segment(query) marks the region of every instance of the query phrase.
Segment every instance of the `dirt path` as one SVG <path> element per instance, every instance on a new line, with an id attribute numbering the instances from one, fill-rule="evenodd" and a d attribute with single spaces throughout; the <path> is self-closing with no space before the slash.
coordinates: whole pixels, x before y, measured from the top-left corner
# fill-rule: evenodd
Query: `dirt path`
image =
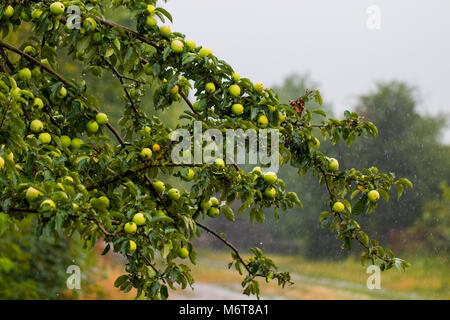
<path id="1" fill-rule="evenodd" d="M 195 283 L 193 286 L 194 290 L 187 289 L 183 291 L 177 291 L 171 293 L 171 299 L 176 300 L 253 300 L 257 297 L 249 297 L 245 295 L 238 291 L 233 290 L 219 285 L 210 284 L 206 283 Z"/>

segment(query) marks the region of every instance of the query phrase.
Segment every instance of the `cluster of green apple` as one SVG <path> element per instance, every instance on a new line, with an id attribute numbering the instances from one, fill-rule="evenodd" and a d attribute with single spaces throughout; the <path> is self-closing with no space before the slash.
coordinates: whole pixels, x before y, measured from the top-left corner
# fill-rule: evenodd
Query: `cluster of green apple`
<path id="1" fill-rule="evenodd" d="M 184 40 L 183 38 L 175 37 L 173 39 L 170 26 L 164 25 L 159 27 L 159 33 L 165 38 L 170 40 L 170 47 L 174 53 L 179 54 L 185 52 L 186 46 L 189 54 L 198 54 L 199 57 L 206 59 L 212 56 L 212 50 L 207 47 L 203 47 L 197 48 L 195 41 L 191 40 Z M 239 73 L 232 73 L 231 78 L 233 83 L 228 86 L 228 88 L 222 88 L 233 98 L 234 102 L 230 107 L 231 114 L 237 117 L 242 115 L 245 111 L 245 107 L 240 100 L 241 96 L 245 93 L 239 84 L 241 77 Z M 155 18 L 155 6 L 149 3 L 143 13 L 147 16 L 146 21 L 147 28 L 157 28 L 157 22 Z M 269 124 L 269 119 L 265 113 L 260 113 L 256 121 L 259 128 L 267 128 Z M 217 84 L 210 81 L 204 84 L 204 91 L 208 94 L 214 94 L 217 90 Z M 261 94 L 264 90 L 264 85 L 261 83 L 255 83 L 253 86 L 253 93 Z M 178 85 L 176 85 L 170 89 L 170 94 L 174 97 L 178 97 L 174 100 L 179 100 L 180 96 L 178 93 L 179 89 Z M 286 120 L 286 114 L 281 111 L 277 114 L 278 125 Z M 146 74 L 153 74 L 152 65 L 148 63 L 144 68 Z M 199 112 L 204 111 L 199 106 L 199 102 L 198 101 L 193 104 L 194 111 Z"/>
<path id="2" fill-rule="evenodd" d="M 91 120 L 86 124 L 86 128 L 87 132 L 92 134 L 97 132 L 99 129 L 99 125 L 103 125 L 107 124 L 109 120 L 108 119 L 107 115 L 104 113 L 97 113 L 95 119 L 96 120 Z"/>
<path id="3" fill-rule="evenodd" d="M 138 232 L 138 228 L 147 225 L 147 218 L 143 212 L 139 212 L 134 214 L 132 220 L 124 224 L 124 229 L 125 233 L 129 235 L 133 235 Z M 179 248 L 178 253 L 179 257 L 184 259 L 189 256 L 189 252 L 187 248 Z M 129 242 L 129 253 L 133 254 L 137 250 L 137 246 L 136 242 L 130 239 Z M 161 210 L 157 210 L 154 215 L 158 217 L 162 216 L 163 217 L 167 215 Z"/>
<path id="4" fill-rule="evenodd" d="M 367 196 L 370 202 L 375 203 L 380 199 L 380 195 L 378 191 L 376 190 L 372 190 L 367 193 Z M 338 213 L 342 213 L 345 212 L 345 205 L 340 201 L 338 201 L 333 204 L 332 210 Z"/>
<path id="5" fill-rule="evenodd" d="M 273 186 L 275 185 L 281 181 L 274 172 L 269 172 L 263 173 L 261 167 L 256 167 L 251 171 L 257 175 L 261 176 L 266 186 L 264 190 L 264 195 L 267 199 L 271 200 L 275 199 L 277 195 L 277 191 L 275 187 Z"/>
<path id="6" fill-rule="evenodd" d="M 204 213 L 205 211 L 209 217 L 214 218 L 218 217 L 220 215 L 219 200 L 215 197 L 211 197 L 209 200 L 201 202 L 200 206 Z"/>
<path id="7" fill-rule="evenodd" d="M 43 9 L 37 8 L 32 11 L 31 18 L 27 12 L 28 11 L 22 10 L 16 14 L 18 18 L 20 14 L 20 19 L 25 20 L 23 21 L 38 20 L 43 13 Z M 52 2 L 49 7 L 49 11 L 52 16 L 59 20 L 64 12 L 66 8 L 62 2 Z M 4 18 L 8 20 L 12 18 L 16 13 L 15 8 L 11 5 L 7 5 L 4 9 L 3 14 L 1 18 Z"/>
<path id="8" fill-rule="evenodd" d="M 180 191 L 176 188 L 172 188 L 167 191 L 167 196 L 170 200 L 175 201 L 179 200 L 181 196 L 181 195 Z M 154 189 L 159 195 L 163 195 L 166 189 L 165 183 L 159 180 L 156 180 L 153 184 Z"/>

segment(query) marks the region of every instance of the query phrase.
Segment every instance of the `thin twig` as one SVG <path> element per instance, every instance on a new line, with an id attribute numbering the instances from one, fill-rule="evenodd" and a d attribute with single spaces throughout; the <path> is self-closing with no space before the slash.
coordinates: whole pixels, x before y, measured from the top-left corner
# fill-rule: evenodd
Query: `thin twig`
<path id="1" fill-rule="evenodd" d="M 7 105 L 5 106 L 2 117 L 2 120 L 0 124 L 0 130 L 2 129 L 6 116 L 7 113 L 12 101 L 12 98 L 10 98 Z"/>

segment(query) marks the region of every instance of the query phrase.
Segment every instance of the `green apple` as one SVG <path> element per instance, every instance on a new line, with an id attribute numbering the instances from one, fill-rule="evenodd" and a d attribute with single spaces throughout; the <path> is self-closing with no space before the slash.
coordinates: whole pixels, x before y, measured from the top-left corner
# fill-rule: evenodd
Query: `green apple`
<path id="1" fill-rule="evenodd" d="M 187 173 L 184 174 L 183 177 L 186 181 L 190 181 L 193 180 L 193 179 L 195 175 L 194 171 L 192 169 L 188 169 Z"/>
<path id="2" fill-rule="evenodd" d="M 215 197 L 211 197 L 209 201 L 211 202 L 212 206 L 213 207 L 217 207 L 219 204 L 219 202 L 217 198 Z"/>
<path id="3" fill-rule="evenodd" d="M 171 46 L 172 50 L 176 53 L 180 53 L 183 52 L 184 46 L 183 42 L 180 40 L 176 39 L 171 42 Z"/>
<path id="4" fill-rule="evenodd" d="M 372 202 L 377 202 L 379 200 L 380 196 L 379 192 L 377 190 L 373 190 L 368 193 L 368 199 Z"/>
<path id="5" fill-rule="evenodd" d="M 188 47 L 190 50 L 194 50 L 196 48 L 196 44 L 195 41 L 191 40 L 188 40 L 185 42 Z"/>
<path id="6" fill-rule="evenodd" d="M 257 83 L 255 84 L 254 85 L 254 89 L 257 91 L 255 92 L 262 93 L 264 89 L 264 87 L 262 83 L 261 83 Z"/>
<path id="7" fill-rule="evenodd" d="M 57 94 L 57 97 L 61 99 L 65 98 L 67 95 L 67 89 L 65 87 L 61 87 Z"/>
<path id="8" fill-rule="evenodd" d="M 36 54 L 36 49 L 32 46 L 26 46 L 24 49 L 24 53 L 25 53 L 31 56 L 35 56 Z"/>
<path id="9" fill-rule="evenodd" d="M 177 200 L 180 199 L 180 193 L 178 189 L 174 188 L 173 188 L 168 191 L 168 195 L 169 199 L 173 200 Z"/>
<path id="10" fill-rule="evenodd" d="M 32 77 L 36 78 L 40 78 L 42 74 L 39 67 L 35 66 L 37 67 L 33 68 L 32 73 Z"/>
<path id="11" fill-rule="evenodd" d="M 338 201 L 339 202 L 335 202 L 332 209 L 336 212 L 341 213 L 345 211 L 345 207 L 343 203 Z"/>
<path id="12" fill-rule="evenodd" d="M 199 52 L 200 56 L 203 57 L 207 57 L 211 55 L 212 55 L 212 50 L 210 48 L 206 47 L 202 47 Z"/>
<path id="13" fill-rule="evenodd" d="M 50 5 L 50 11 L 53 15 L 57 15 L 58 16 L 64 13 L 65 9 L 65 7 L 63 3 L 59 2 L 55 2 Z"/>
<path id="14" fill-rule="evenodd" d="M 36 119 L 31 122 L 30 127 L 31 131 L 34 131 L 32 132 L 37 133 L 43 130 L 44 125 L 43 124 L 40 120 Z"/>
<path id="15" fill-rule="evenodd" d="M 187 248 L 181 248 L 178 250 L 178 254 L 180 258 L 185 259 L 189 256 L 189 252 Z"/>
<path id="16" fill-rule="evenodd" d="M 161 181 L 155 181 L 153 184 L 153 185 L 155 189 L 158 193 L 161 193 L 165 191 L 165 184 Z"/>
<path id="17" fill-rule="evenodd" d="M 18 88 L 14 88 L 10 90 L 12 91 L 10 92 L 13 97 L 16 98 L 20 98 L 22 94 L 21 91 L 21 89 L 17 87 Z"/>
<path id="18" fill-rule="evenodd" d="M 240 79 L 240 74 L 238 73 L 233 73 L 232 76 L 232 80 L 236 82 L 238 82 Z"/>
<path id="19" fill-rule="evenodd" d="M 333 158 L 332 157 L 329 161 L 329 169 L 334 172 L 338 170 L 339 168 L 339 164 L 338 160 L 337 160 Z"/>
<path id="20" fill-rule="evenodd" d="M 14 163 L 14 155 L 11 151 L 10 153 L 6 155 L 7 160 L 8 160 L 12 163 Z"/>
<path id="21" fill-rule="evenodd" d="M 102 197 L 99 197 L 97 201 L 103 206 L 107 208 L 109 208 L 110 204 L 109 198 L 105 196 L 100 196 Z"/>
<path id="22" fill-rule="evenodd" d="M 280 123 L 284 122 L 286 119 L 286 114 L 283 110 L 283 112 L 278 112 L 278 119 Z"/>
<path id="23" fill-rule="evenodd" d="M 99 126 L 97 122 L 93 120 L 92 120 L 87 123 L 86 128 L 87 132 L 91 133 L 95 133 L 99 130 Z"/>
<path id="24" fill-rule="evenodd" d="M 50 134 L 46 132 L 44 133 L 39 134 L 39 137 L 38 137 L 40 141 L 44 144 L 48 144 L 50 143 L 52 139 Z"/>
<path id="25" fill-rule="evenodd" d="M 96 29 L 97 25 L 96 21 L 93 18 L 89 17 L 84 20 L 83 25 L 84 29 L 88 31 L 94 31 Z"/>
<path id="26" fill-rule="evenodd" d="M 41 99 L 37 97 L 34 100 L 33 107 L 37 107 L 39 109 L 37 110 L 42 110 L 44 106 L 44 104 L 42 100 L 43 99 Z"/>
<path id="27" fill-rule="evenodd" d="M 32 71 L 28 68 L 22 68 L 18 73 L 19 79 L 26 82 L 30 80 L 32 75 L 31 72 Z"/>
<path id="28" fill-rule="evenodd" d="M 193 105 L 193 109 L 194 111 L 199 112 L 203 111 L 203 108 L 200 108 L 199 105 L 199 101 L 196 101 Z"/>
<path id="29" fill-rule="evenodd" d="M 225 168 L 225 163 L 223 159 L 219 158 L 217 158 L 214 163 L 216 167 L 216 168 L 221 169 Z"/>
<path id="30" fill-rule="evenodd" d="M 73 138 L 75 139 L 72 139 L 71 143 L 71 147 L 75 150 L 80 148 L 84 143 L 81 139 L 77 138 Z"/>
<path id="31" fill-rule="evenodd" d="M 205 91 L 209 93 L 213 93 L 216 90 L 215 85 L 214 83 L 210 82 L 208 83 L 207 83 L 205 87 Z"/>
<path id="32" fill-rule="evenodd" d="M 140 153 L 140 156 L 145 159 L 150 159 L 152 156 L 152 150 L 149 148 L 143 148 Z"/>
<path id="33" fill-rule="evenodd" d="M 68 200 L 68 198 L 67 194 L 63 191 L 59 191 L 55 193 L 52 197 L 55 201 L 63 201 Z"/>
<path id="34" fill-rule="evenodd" d="M 39 197 L 39 196 L 43 194 L 38 190 L 32 187 L 29 187 L 26 192 L 26 200 L 31 203 L 34 200 Z"/>
<path id="35" fill-rule="evenodd" d="M 84 50 L 80 50 L 76 52 L 76 58 L 81 61 L 84 61 L 85 56 L 85 52 Z"/>
<path id="36" fill-rule="evenodd" d="M 155 214 L 156 216 L 160 216 L 161 217 L 166 216 L 164 212 L 161 210 L 157 210 Z"/>
<path id="37" fill-rule="evenodd" d="M 51 66 L 47 58 L 45 58 L 41 60 L 41 64 L 47 67 L 51 68 Z"/>
<path id="38" fill-rule="evenodd" d="M 207 215 L 213 218 L 215 218 L 219 216 L 220 214 L 220 209 L 215 207 L 211 207 L 207 212 Z"/>
<path id="39" fill-rule="evenodd" d="M 137 225 L 133 222 L 127 222 L 124 227 L 124 231 L 129 234 L 135 234 L 137 230 Z"/>
<path id="40" fill-rule="evenodd" d="M 5 9 L 4 13 L 4 17 L 8 18 L 7 19 L 13 16 L 14 12 L 14 8 L 10 5 L 8 5 Z"/>
<path id="41" fill-rule="evenodd" d="M 43 201 L 40 205 L 40 207 L 45 209 L 46 208 L 50 208 L 52 210 L 56 209 L 56 205 L 55 205 L 54 201 L 50 200 L 51 199 L 47 199 Z"/>
<path id="42" fill-rule="evenodd" d="M 107 123 L 108 123 L 109 120 L 107 115 L 104 113 L 98 113 L 96 116 L 96 120 L 98 124 L 103 125 Z"/>
<path id="43" fill-rule="evenodd" d="M 31 18 L 26 11 L 22 10 L 20 15 L 22 20 L 24 21 L 28 21 L 27 22 L 31 20 Z"/>
<path id="44" fill-rule="evenodd" d="M 145 225 L 146 221 L 146 218 L 144 214 L 140 212 L 134 215 L 132 221 L 138 226 L 140 226 Z"/>
<path id="45" fill-rule="evenodd" d="M 268 116 L 262 115 L 260 115 L 257 120 L 257 123 L 260 128 L 266 128 L 268 125 L 269 121 L 267 117 Z"/>
<path id="46" fill-rule="evenodd" d="M 167 37 L 169 36 L 171 32 L 171 28 L 169 26 L 165 25 L 164 25 L 159 28 L 160 33 L 164 36 Z"/>
<path id="47" fill-rule="evenodd" d="M 99 32 L 96 32 L 93 36 L 93 41 L 96 43 L 101 43 L 103 39 L 103 35 Z"/>
<path id="48" fill-rule="evenodd" d="M 3 169 L 5 165 L 5 161 L 3 157 L 0 156 L 0 170 L 2 170 Z"/>
<path id="49" fill-rule="evenodd" d="M 203 210 L 209 210 L 212 206 L 212 201 L 210 200 L 206 201 L 203 201 L 200 205 Z"/>
<path id="50" fill-rule="evenodd" d="M 33 20 L 38 20 L 41 16 L 43 12 L 41 9 L 37 8 L 32 11 L 32 16 L 31 16 Z"/>
<path id="51" fill-rule="evenodd" d="M 272 199 L 274 199 L 276 195 L 276 192 L 275 188 L 271 187 L 269 187 L 265 189 L 264 194 L 267 198 Z"/>
<path id="52" fill-rule="evenodd" d="M 238 116 L 242 114 L 244 110 L 244 108 L 242 104 L 236 103 L 238 104 L 233 104 L 232 108 L 231 109 L 231 110 L 233 114 Z"/>
<path id="53" fill-rule="evenodd" d="M 253 168 L 252 172 L 262 174 L 262 170 L 261 167 L 258 166 Z"/>
<path id="54" fill-rule="evenodd" d="M 263 177 L 265 182 L 270 185 L 276 182 L 277 180 L 278 179 L 276 174 L 272 172 L 269 172 L 265 173 Z"/>
<path id="55" fill-rule="evenodd" d="M 136 243 L 132 240 L 129 240 L 129 251 L 130 253 L 134 253 L 136 251 L 137 247 Z"/>
<path id="56" fill-rule="evenodd" d="M 152 4 L 148 4 L 146 9 L 147 13 L 151 15 L 154 14 L 156 8 Z"/>
<path id="57" fill-rule="evenodd" d="M 241 90 L 239 86 L 235 84 L 234 84 L 229 87 L 229 92 L 232 96 L 237 97 L 239 97 L 241 93 Z"/>
<path id="58" fill-rule="evenodd" d="M 155 18 L 151 16 L 148 16 L 146 20 L 146 25 L 149 27 L 153 27 L 157 25 L 157 22 Z"/>
<path id="59" fill-rule="evenodd" d="M 146 133 L 150 134 L 151 132 L 151 128 L 149 126 L 145 126 L 144 130 L 145 130 Z"/>

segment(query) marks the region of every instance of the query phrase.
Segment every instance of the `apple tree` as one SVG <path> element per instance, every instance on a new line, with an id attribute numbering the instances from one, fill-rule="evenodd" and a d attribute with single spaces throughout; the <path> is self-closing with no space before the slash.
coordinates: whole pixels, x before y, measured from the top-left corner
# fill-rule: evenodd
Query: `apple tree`
<path id="1" fill-rule="evenodd" d="M 36 234 L 56 237 L 79 233 L 88 249 L 102 238 L 107 244 L 104 253 L 111 249 L 128 258 L 124 273 L 114 284 L 126 293 L 136 287 L 138 298 L 167 299 L 169 288 L 190 286 L 194 281 L 187 262 L 196 263 L 196 251 L 191 242 L 204 231 L 232 250 L 229 266 L 243 275 L 242 287 L 245 294 L 259 294 L 258 278 L 275 281 L 281 286 L 292 283 L 289 273 L 279 271 L 273 261 L 258 248 L 250 248 L 250 258 L 245 258 L 225 235 L 207 226 L 203 221 L 223 215 L 232 223 L 236 215 L 248 214 L 251 221 L 264 222 L 264 208 L 272 208 L 276 217 L 283 211 L 302 204 L 296 194 L 285 189 L 283 181 L 259 168 L 246 172 L 231 159 L 220 159 L 208 164 L 178 164 L 171 159 L 173 145 L 170 128 L 156 116 L 149 116 L 142 107 L 145 91 L 152 90 L 154 109 L 168 109 L 177 101 L 185 101 L 186 108 L 177 127 L 193 133 L 194 121 L 201 121 L 204 128 L 257 130 L 272 128 L 279 130 L 279 163 L 292 165 L 300 176 L 310 170 L 329 195 L 329 210 L 319 214 L 319 223 L 330 228 L 345 249 L 350 250 L 354 243 L 362 246 L 362 263 L 369 261 L 385 270 L 394 266 L 403 270 L 409 263 L 394 256 L 392 251 L 382 247 L 362 230 L 357 220 L 360 214 L 373 214 L 381 197 L 389 201 L 388 191 L 395 184 L 399 197 L 405 188 L 413 185 L 406 179 L 396 179 L 394 175 L 378 172 L 377 168 L 339 170 L 339 162 L 322 153 L 317 135 L 334 143 L 344 139 L 349 146 L 359 136 L 377 136 L 377 128 L 354 112 L 345 111 L 343 119 L 328 118 L 324 110 L 308 108 L 309 102 L 323 103 L 318 90 L 308 90 L 287 105 L 280 103 L 274 91 L 239 75 L 230 65 L 216 57 L 208 47 L 198 45 L 164 23 L 172 20 L 171 14 L 153 0 L 79 0 L 56 2 L 49 0 L 5 0 L 0 5 L 1 38 L 0 43 L 0 154 L 1 214 L 8 228 L 30 215 L 36 218 Z M 90 90 L 82 76 L 69 79 L 58 63 L 60 55 L 66 55 L 100 77 L 105 71 L 113 74 L 123 98 L 123 116 L 114 125 L 103 111 L 102 104 Z M 128 27 L 109 20 L 106 14 L 108 8 L 127 11 L 135 25 Z M 181 182 L 189 181 L 188 190 L 162 180 L 170 174 Z M 12 31 L 20 34 L 21 42 L 16 44 L 5 40 Z M 313 114 L 319 115 L 323 121 L 313 121 Z M 236 213 L 231 207 L 234 202 L 240 206 Z"/>

